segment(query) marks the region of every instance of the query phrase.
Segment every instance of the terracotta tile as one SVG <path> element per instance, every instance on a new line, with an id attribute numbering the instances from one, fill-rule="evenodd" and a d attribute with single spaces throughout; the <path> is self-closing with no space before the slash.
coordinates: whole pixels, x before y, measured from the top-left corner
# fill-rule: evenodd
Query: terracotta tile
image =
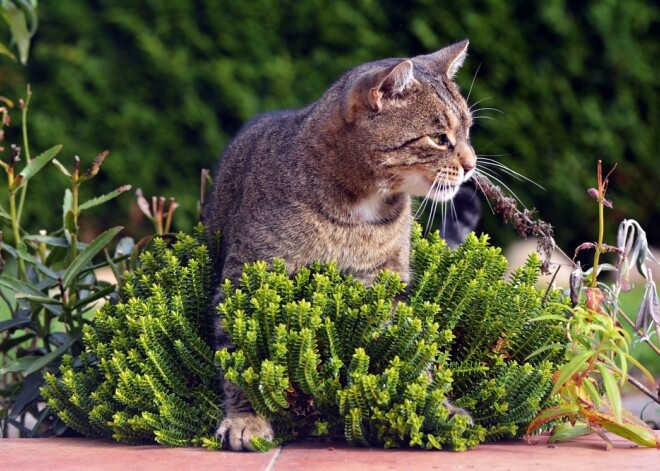
<path id="1" fill-rule="evenodd" d="M 239 453 L 222 451 L 214 452 L 199 448 L 169 448 L 156 445 L 142 446 L 134 446 L 89 439 L 52 438 L 50 439 L 0 439 L 0 470 L 15 471 L 58 471 L 79 470 L 83 471 L 106 470 L 112 471 L 153 470 L 165 471 L 170 470 L 222 470 L 261 471 L 267 469 L 280 451 L 279 447 L 267 453 Z"/>
<path id="2" fill-rule="evenodd" d="M 0 470 L 16 471 L 83 470 L 192 470 L 293 471 L 330 470 L 334 471 L 373 470 L 383 471 L 394 470 L 514 470 L 590 471 L 659 470 L 660 450 L 634 447 L 632 443 L 611 435 L 615 450 L 605 451 L 604 442 L 594 435 L 558 445 L 548 446 L 546 438 L 539 438 L 534 446 L 521 441 L 481 445 L 475 450 L 461 453 L 415 450 L 386 450 L 370 448 L 352 448 L 343 443 L 328 444 L 301 442 L 287 445 L 267 453 L 248 453 L 214 452 L 193 448 L 167 448 L 159 446 L 134 446 L 88 439 L 0 439 Z"/>
<path id="3" fill-rule="evenodd" d="M 482 445 L 469 452 L 455 452 L 412 450 L 390 450 L 351 448 L 344 444 L 328 445 L 301 443 L 286 445 L 276 461 L 274 471 L 306 470 L 331 471 L 372 470 L 384 471 L 391 470 L 486 470 L 490 471 L 507 470 L 569 470 L 573 471 L 606 470 L 639 470 L 658 471 L 660 467 L 660 450 L 635 447 L 632 443 L 610 435 L 615 446 L 614 450 L 606 451 L 603 440 L 594 436 L 556 445 L 548 446 L 546 438 L 539 438 L 536 444 L 530 445 L 523 441 L 516 441 Z"/>

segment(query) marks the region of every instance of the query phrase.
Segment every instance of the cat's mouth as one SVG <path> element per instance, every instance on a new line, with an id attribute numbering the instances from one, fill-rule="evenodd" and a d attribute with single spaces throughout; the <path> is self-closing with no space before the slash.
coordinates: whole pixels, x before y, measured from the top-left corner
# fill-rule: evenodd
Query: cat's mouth
<path id="1" fill-rule="evenodd" d="M 434 200 L 439 201 L 448 201 L 454 198 L 454 197 L 458 192 L 460 184 L 455 185 L 445 182 L 440 182 L 436 180 L 431 186 L 428 193 L 428 197 Z"/>
<path id="2" fill-rule="evenodd" d="M 474 173 L 474 168 L 467 173 L 461 168 L 444 168 L 438 171 L 433 171 L 430 169 L 418 169 L 414 170 L 410 169 L 399 174 L 397 179 L 396 190 L 405 192 L 411 195 L 441 202 L 449 201 L 456 196 L 462 184 L 471 178 Z"/>

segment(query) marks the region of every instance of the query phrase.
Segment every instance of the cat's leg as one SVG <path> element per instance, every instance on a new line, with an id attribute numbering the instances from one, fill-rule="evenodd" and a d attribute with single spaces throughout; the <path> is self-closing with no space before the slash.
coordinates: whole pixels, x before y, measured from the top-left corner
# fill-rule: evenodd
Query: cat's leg
<path id="1" fill-rule="evenodd" d="M 257 414 L 252 407 L 249 401 L 241 389 L 231 382 L 221 378 L 224 397 L 224 416 L 215 434 L 221 438 L 223 444 L 233 451 L 254 451 L 251 441 L 253 437 L 260 437 L 270 441 L 274 440 L 274 433 L 270 422 Z M 233 347 L 230 339 L 222 325 L 221 316 L 215 316 L 215 347 L 217 351 L 226 348 L 231 351 Z M 220 292 L 214 299 L 214 307 L 223 300 Z"/>

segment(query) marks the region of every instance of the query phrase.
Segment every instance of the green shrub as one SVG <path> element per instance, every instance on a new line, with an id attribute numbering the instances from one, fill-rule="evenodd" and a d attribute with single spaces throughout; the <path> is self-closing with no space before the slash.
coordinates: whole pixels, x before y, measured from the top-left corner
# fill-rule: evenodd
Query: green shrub
<path id="1" fill-rule="evenodd" d="M 471 237 L 456 253 L 435 235 L 423 240 L 418 226 L 413 236 L 413 267 L 418 275 L 408 291 L 408 302 L 401 300 L 405 290 L 397 275 L 384 271 L 371 288 L 340 274 L 334 264 L 316 263 L 289 278 L 282 262 L 275 260 L 270 270 L 264 261 L 246 266 L 238 289 L 225 283 L 225 301 L 218 307 L 236 350 L 216 352 L 226 378 L 242 388 L 258 413 L 272 419 L 279 440 L 312 435 L 344 436 L 349 443 L 390 447 L 411 446 L 457 450 L 471 448 L 484 441 L 519 436 L 538 411 L 554 402 L 548 395 L 555 362 L 562 362 L 563 347 L 549 348 L 528 360 L 528 355 L 542 347 L 562 343 L 563 323 L 538 317 L 548 314 L 565 314 L 566 307 L 556 293 L 545 294 L 533 287 L 539 270 L 539 259 L 533 256 L 507 280 L 502 279 L 506 264 L 498 249 L 489 247 L 486 237 Z M 88 357 L 79 364 L 67 360 L 61 369 L 62 379 L 49 375 L 43 393 L 50 407 L 70 426 L 86 435 L 110 437 L 127 442 L 150 440 L 173 446 L 199 444 L 216 449 L 221 443 L 212 435 L 221 418 L 212 352 L 193 332 L 209 320 L 203 320 L 212 286 L 206 249 L 186 235 L 170 248 L 160 241 L 141 257 L 141 268 L 122 283 L 121 303 L 104 305 L 93 327 L 86 327 L 84 341 Z M 452 414 L 447 399 L 470 412 L 474 422 L 459 414 Z M 274 444 L 261 440 L 258 446 L 264 450 Z"/>

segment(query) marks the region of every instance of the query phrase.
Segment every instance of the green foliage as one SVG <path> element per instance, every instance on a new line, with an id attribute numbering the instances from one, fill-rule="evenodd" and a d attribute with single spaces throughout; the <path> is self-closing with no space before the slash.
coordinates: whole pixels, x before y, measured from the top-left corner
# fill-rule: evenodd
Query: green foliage
<path id="1" fill-rule="evenodd" d="M 100 300 L 107 299 L 115 293 L 115 285 L 97 277 L 98 270 L 104 268 L 113 269 L 117 275 L 126 268 L 125 255 L 133 246 L 132 239 L 124 239 L 112 257 L 109 252 L 111 243 L 123 227 L 110 228 L 88 243 L 80 241 L 81 225 L 79 221 L 81 214 L 93 213 L 92 208 L 110 200 L 131 187 L 125 185 L 109 195 L 86 201 L 80 195 L 80 188 L 97 175 L 107 152 L 100 155 L 87 171 L 80 171 L 80 159 L 74 159 L 71 171 L 55 159 L 63 146 L 54 146 L 32 158 L 27 130 L 27 118 L 31 95 L 29 87 L 25 100 L 21 100 L 22 145 L 13 143 L 7 148 L 0 147 L 0 172 L 7 183 L 0 190 L 0 354 L 2 361 L 0 372 L 0 420 L 3 437 L 11 424 L 25 436 L 51 435 L 62 429 L 61 423 L 46 421 L 50 410 L 43 408 L 39 388 L 43 383 L 43 371 L 56 371 L 64 354 L 78 355 L 83 332 Z M 60 209 L 59 226 L 47 231 L 45 226 L 25 225 L 25 204 L 49 168 L 54 172 L 56 166 L 69 182 L 63 196 L 56 205 Z M 12 102 L 3 99 L 0 109 L 0 139 L 10 120 Z M 22 425 L 29 414 L 36 420 L 30 428 Z M 56 215 L 52 204 L 43 204 Z"/>
<path id="2" fill-rule="evenodd" d="M 471 236 L 458 252 L 452 252 L 436 234 L 423 240 L 418 226 L 413 236 L 413 264 L 417 274 L 405 302 L 405 286 L 395 273 L 383 272 L 369 289 L 355 279 L 342 275 L 333 264 L 316 263 L 289 278 L 283 262 L 275 259 L 270 267 L 263 261 L 246 266 L 238 289 L 226 281 L 224 302 L 218 307 L 236 348 L 215 353 L 227 379 L 241 387 L 258 413 L 272 420 L 279 440 L 312 435 L 344 436 L 350 444 L 458 450 L 470 449 L 484 441 L 518 436 L 542 407 L 555 404 L 550 397 L 553 362 L 560 359 L 553 346 L 563 338 L 563 322 L 557 320 L 566 310 L 555 292 L 545 295 L 533 287 L 540 263 L 534 256 L 507 281 L 502 280 L 505 263 L 498 250 L 488 246 L 487 239 Z M 140 257 L 140 268 L 122 282 L 120 303 L 106 305 L 85 332 L 86 356 L 76 364 L 68 359 L 62 367 L 61 380 L 50 374 L 43 392 L 51 408 L 70 426 L 88 435 L 109 437 L 128 442 L 152 440 L 171 446 L 194 444 L 217 450 L 222 444 L 210 435 L 221 417 L 214 372 L 213 353 L 194 332 L 209 321 L 203 317 L 212 294 L 206 249 L 190 237 L 182 236 L 170 250 L 161 240 Z M 456 412 L 449 400 L 469 411 L 475 422 Z M 528 361 L 527 353 L 545 347 L 544 351 Z M 263 450 L 274 445 L 266 442 L 256 444 Z M 469 281 L 488 288 L 481 292 Z"/>
<path id="3" fill-rule="evenodd" d="M 84 333 L 85 352 L 77 361 L 68 355 L 61 367 L 61 376 L 46 374 L 46 386 L 41 390 L 50 408 L 69 426 L 85 435 L 111 438 L 128 443 L 139 443 L 153 440 L 166 446 L 187 446 L 200 442 L 213 449 L 214 440 L 208 437 L 222 418 L 220 390 L 213 361 L 214 353 L 199 333 L 208 325 L 213 286 L 210 260 L 205 246 L 200 243 L 204 233 L 200 228 L 194 237 L 181 235 L 170 248 L 163 239 L 156 239 L 151 249 L 141 255 L 139 268 L 124 277 L 119 293 L 121 302 L 105 304 L 96 316 L 93 326 L 85 326 Z"/>
<path id="4" fill-rule="evenodd" d="M 535 319 L 552 312 L 558 316 L 567 309 L 552 292 L 547 300 L 533 285 L 539 272 L 539 259 L 534 256 L 507 281 L 502 279 L 506 263 L 499 250 L 488 246 L 487 239 L 471 236 L 455 253 L 435 234 L 424 240 L 418 225 L 413 236 L 412 271 L 417 275 L 410 288 L 407 303 L 401 299 L 405 290 L 397 275 L 384 271 L 369 289 L 350 277 L 342 276 L 334 264 L 315 264 L 289 279 L 283 262 L 275 260 L 270 271 L 264 262 L 247 266 L 237 289 L 228 282 L 224 285 L 226 298 L 220 308 L 226 328 L 237 348 L 234 352 L 220 351 L 217 355 L 228 379 L 244 390 L 258 413 L 273 420 L 278 433 L 292 437 L 313 434 L 344 435 L 349 443 L 393 447 L 408 446 L 457 450 L 470 448 L 487 439 L 519 436 L 528 422 L 549 403 L 553 362 L 561 359 L 561 348 L 547 348 L 543 356 L 526 364 L 526 355 L 563 338 L 562 322 Z M 469 411 L 475 423 L 451 411 L 447 398 Z"/>
<path id="5" fill-rule="evenodd" d="M 651 385 L 656 382 L 650 372 L 630 354 L 631 335 L 619 325 L 625 321 L 633 327 L 637 336 L 660 356 L 660 351 L 650 338 L 649 332 L 660 333 L 660 319 L 657 290 L 647 263 L 655 260 L 649 249 L 645 232 L 635 220 L 623 220 L 619 228 L 616 247 L 604 243 L 604 209 L 613 207 L 613 203 L 605 198 L 612 170 L 604 177 L 600 160 L 597 167 L 597 188 L 589 189 L 589 194 L 597 200 L 599 216 L 598 241 L 581 244 L 575 252 L 587 249 L 594 250 L 593 266 L 585 271 L 578 264 L 571 275 L 570 297 L 574 306 L 567 328 L 568 336 L 565 351 L 567 362 L 558 372 L 552 394 L 559 393 L 560 403 L 544 410 L 529 424 L 528 435 L 549 421 L 566 416 L 570 422 L 553 430 L 552 440 L 563 440 L 593 432 L 597 433 L 608 443 L 608 449 L 613 446 L 602 431 L 607 430 L 643 446 L 660 448 L 660 439 L 649 426 L 622 408 L 620 387 L 628 381 L 628 365 L 632 364 L 647 376 Z M 633 265 L 647 281 L 635 325 L 620 306 L 619 293 L 631 289 L 629 278 Z M 601 271 L 615 271 L 617 276 L 611 286 L 597 278 Z M 601 257 L 608 252 L 617 252 L 618 260 L 616 266 L 601 262 Z M 655 396 L 641 382 L 631 379 L 631 383 L 650 397 Z"/>
<path id="6" fill-rule="evenodd" d="M 40 24 L 27 69 L 3 60 L 1 95 L 16 98 L 30 80 L 41 108 L 34 115 L 35 144 L 43 149 L 58 141 L 85 156 L 109 147 L 120 158 L 108 162 L 109 176 L 98 187 L 105 193 L 128 181 L 146 193 L 175 195 L 182 206 L 175 227 L 188 228 L 196 218 L 197 195 L 186 190 L 197 186 L 200 167 L 210 168 L 229 139 L 247 119 L 262 111 L 303 105 L 316 99 L 345 70 L 363 61 L 420 54 L 469 37 L 471 55 L 457 78 L 467 92 L 478 67 L 469 102 L 503 111 L 484 110 L 477 113 L 494 119 L 479 119 L 471 135 L 478 154 L 505 155 L 500 160 L 547 188 L 546 192 L 526 183 L 505 181 L 528 205 L 538 207 L 542 216 L 552 215 L 560 246 L 573 246 L 589 238 L 596 219 L 588 210 L 584 190 L 589 184 L 591 164 L 601 158 L 607 165 L 627 161 L 616 177 L 621 213 L 637 220 L 649 231 L 649 240 L 660 240 L 660 228 L 653 216 L 660 213 L 655 181 L 660 121 L 660 98 L 654 59 L 660 56 L 660 44 L 656 39 L 660 8 L 648 0 L 609 1 L 521 0 L 501 1 L 465 0 L 459 4 L 432 0 L 288 1 L 140 0 L 62 0 L 39 3 Z M 483 228 L 500 245 L 515 236 L 498 219 L 485 215 Z M 112 206 L 102 214 L 89 216 L 99 225 L 124 224 L 123 211 Z M 37 205 L 28 208 L 30 217 L 45 221 L 53 217 L 48 209 Z M 48 185 L 39 185 L 38 200 L 49 201 L 55 191 Z"/>
<path id="7" fill-rule="evenodd" d="M 36 31 L 38 22 L 37 15 L 37 0 L 0 0 L 0 17 L 6 24 L 10 30 L 12 42 L 18 50 L 20 62 L 26 66 L 30 47 L 30 42 Z M 16 58 L 9 48 L 0 41 L 0 55 L 5 55 L 16 61 Z"/>

